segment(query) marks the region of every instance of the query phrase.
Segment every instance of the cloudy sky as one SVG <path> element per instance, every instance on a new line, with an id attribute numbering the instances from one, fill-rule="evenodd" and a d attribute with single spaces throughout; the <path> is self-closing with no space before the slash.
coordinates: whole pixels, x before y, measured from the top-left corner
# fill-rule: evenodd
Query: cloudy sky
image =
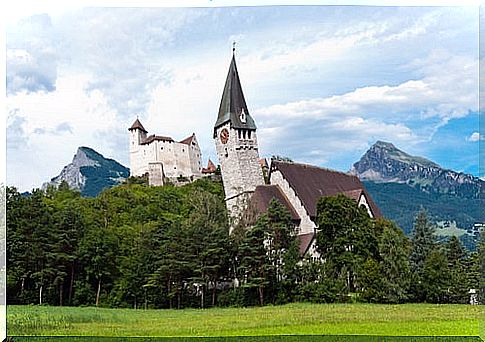
<path id="1" fill-rule="evenodd" d="M 236 61 L 249 109 L 258 126 L 258 137 L 261 156 L 282 155 L 295 160 L 347 171 L 376 140 L 389 141 L 409 153 L 426 157 L 445 167 L 478 175 L 478 7 L 270 6 L 264 7 L 181 8 L 113 8 L 79 7 L 15 17 L 8 22 L 6 36 L 7 184 L 16 186 L 23 191 L 37 187 L 59 173 L 63 166 L 70 162 L 78 146 L 88 146 L 128 166 L 128 128 L 138 116 L 150 134 L 168 135 L 180 140 L 195 132 L 201 145 L 205 163 L 207 158 L 216 159 L 212 133 L 232 52 L 232 42 L 237 41 Z"/>

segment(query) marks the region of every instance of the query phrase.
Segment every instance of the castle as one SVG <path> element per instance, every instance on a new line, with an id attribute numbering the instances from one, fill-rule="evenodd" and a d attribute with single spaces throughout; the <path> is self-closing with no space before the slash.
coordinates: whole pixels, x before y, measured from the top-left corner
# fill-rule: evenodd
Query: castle
<path id="1" fill-rule="evenodd" d="M 178 142 L 170 137 L 154 135 L 147 136 L 148 133 L 141 123 L 138 118 L 129 129 L 130 135 L 130 176 L 148 176 L 149 185 L 161 186 L 168 180 L 175 182 L 183 180 L 194 180 L 202 176 L 201 151 L 194 132 L 191 136 Z"/>

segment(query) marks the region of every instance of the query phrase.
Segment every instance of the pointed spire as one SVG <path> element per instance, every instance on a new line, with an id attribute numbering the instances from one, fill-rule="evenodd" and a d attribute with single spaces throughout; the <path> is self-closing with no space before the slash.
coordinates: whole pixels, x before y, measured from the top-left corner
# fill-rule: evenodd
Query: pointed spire
<path id="1" fill-rule="evenodd" d="M 137 118 L 130 128 L 127 130 L 131 130 L 130 131 L 135 129 L 139 129 L 144 132 L 147 133 L 147 132 L 144 128 L 140 121 L 139 120 L 137 115 Z"/>
<path id="2" fill-rule="evenodd" d="M 233 45 L 233 54 L 226 81 L 221 101 L 217 120 L 214 127 L 216 129 L 229 121 L 231 123 L 231 127 L 255 130 L 256 126 L 248 110 L 242 89 L 236 65 L 234 53 L 235 48 Z"/>

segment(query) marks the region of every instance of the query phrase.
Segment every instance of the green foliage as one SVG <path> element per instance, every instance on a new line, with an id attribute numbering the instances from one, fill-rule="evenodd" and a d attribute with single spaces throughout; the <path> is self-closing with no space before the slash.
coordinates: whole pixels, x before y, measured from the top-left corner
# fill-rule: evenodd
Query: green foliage
<path id="1" fill-rule="evenodd" d="M 461 197 L 453 195 L 433 193 L 423 191 L 418 187 L 414 187 L 406 184 L 392 183 L 376 183 L 368 181 L 363 183 L 381 210 L 384 216 L 392 220 L 409 236 L 412 231 L 416 213 L 422 208 L 426 209 L 432 221 L 456 221 L 458 227 L 467 228 L 472 227 L 474 223 L 480 221 L 480 201 L 473 192 L 469 196 Z M 469 250 L 475 249 L 476 239 L 466 233 L 459 238 L 468 245 L 466 245 Z"/>
<path id="2" fill-rule="evenodd" d="M 402 232 L 391 221 L 370 219 L 365 209 L 358 208 L 354 201 L 344 196 L 328 197 L 320 200 L 317 207 L 319 228 L 316 237 L 316 247 L 322 258 L 301 258 L 294 225 L 286 208 L 275 200 L 271 201 L 268 211 L 255 220 L 252 226 L 238 227 L 230 236 L 222 183 L 204 178 L 183 186 L 150 187 L 142 182 L 130 181 L 106 190 L 94 198 L 81 197 L 80 193 L 69 189 L 66 184 L 32 192 L 29 196 L 22 195 L 14 188 L 6 187 L 7 217 L 7 287 L 9 304 L 37 304 L 135 308 L 205 308 L 215 306 L 243 306 L 308 301 L 317 303 L 346 302 L 358 299 L 372 302 L 401 303 L 408 300 L 461 303 L 468 302 L 468 288 L 478 288 L 480 274 L 478 253 L 467 255 L 459 241 L 453 238 L 445 244 L 433 242 L 432 226 L 424 213 L 418 215 L 412 247 Z M 415 266 L 410 277 L 411 264 Z"/>
<path id="3" fill-rule="evenodd" d="M 380 219 L 376 221 L 376 230 L 381 231 L 378 245 L 380 262 L 379 265 L 380 281 L 380 302 L 395 303 L 401 303 L 407 299 L 407 295 L 410 283 L 410 267 L 409 262 L 410 242 L 401 230 L 391 221 Z"/>
<path id="4" fill-rule="evenodd" d="M 317 223 L 319 227 L 316 238 L 317 244 L 317 250 L 323 259 L 332 266 L 327 276 L 335 279 L 346 278 L 347 291 L 352 292 L 361 288 L 359 284 L 361 273 L 361 268 L 365 261 L 370 257 L 376 257 L 378 253 L 377 248 L 377 237 L 375 233 L 372 221 L 368 215 L 366 209 L 357 207 L 355 201 L 343 195 L 338 195 L 331 197 L 324 197 L 319 200 L 317 206 Z"/>

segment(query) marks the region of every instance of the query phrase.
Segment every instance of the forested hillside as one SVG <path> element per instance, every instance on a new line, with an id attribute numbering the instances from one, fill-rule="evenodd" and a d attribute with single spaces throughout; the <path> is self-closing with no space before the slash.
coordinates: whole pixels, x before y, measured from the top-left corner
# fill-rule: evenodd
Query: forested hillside
<path id="1" fill-rule="evenodd" d="M 316 236 L 316 248 L 322 259 L 299 256 L 300 242 L 289 214 L 279 202 L 272 200 L 267 212 L 259 217 L 243 217 L 230 236 L 222 183 L 205 178 L 184 186 L 148 187 L 141 179 L 130 178 L 127 182 L 104 191 L 95 198 L 86 198 L 63 183 L 57 188 L 51 186 L 44 191 L 35 189 L 30 196 L 21 195 L 15 188 L 7 187 L 7 291 L 9 304 L 90 305 L 114 307 L 151 308 L 169 308 L 261 305 L 303 301 L 320 302 L 344 302 L 353 300 L 388 303 L 412 302 L 465 303 L 469 300 L 468 289 L 479 287 L 478 253 L 468 254 L 456 238 L 443 243 L 435 241 L 433 227 L 423 211 L 417 216 L 411 240 L 391 221 L 370 219 L 365 209 L 357 207 L 353 200 L 342 195 L 320 199 L 317 207 L 319 231 Z"/>

